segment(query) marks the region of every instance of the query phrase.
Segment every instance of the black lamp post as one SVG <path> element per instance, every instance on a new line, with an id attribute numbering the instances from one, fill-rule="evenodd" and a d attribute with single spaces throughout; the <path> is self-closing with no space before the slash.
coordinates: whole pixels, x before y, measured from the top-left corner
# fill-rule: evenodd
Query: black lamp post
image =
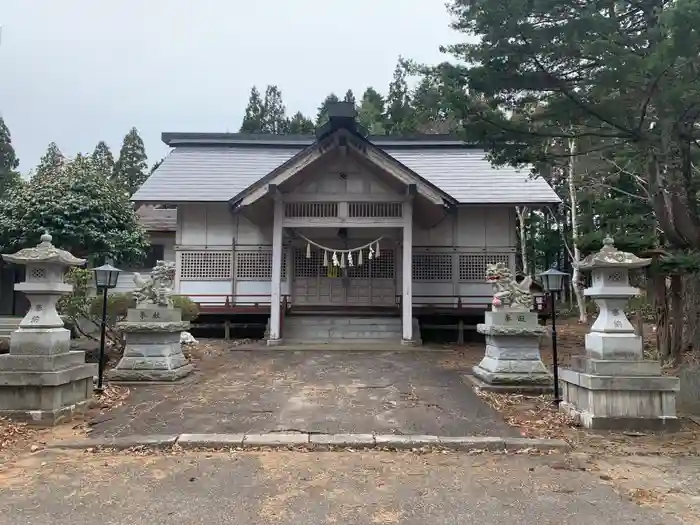
<path id="1" fill-rule="evenodd" d="M 96 288 L 103 293 L 101 333 L 98 369 L 98 382 L 96 391 L 103 392 L 104 359 L 105 347 L 106 326 L 108 295 L 108 290 L 116 287 L 121 270 L 114 267 L 109 264 L 105 264 L 102 266 L 93 269 Z"/>
<path id="2" fill-rule="evenodd" d="M 538 275 L 543 286 L 545 293 L 549 295 L 552 312 L 552 341 L 553 363 L 554 397 L 554 403 L 558 406 L 561 400 L 560 397 L 558 377 L 557 333 L 556 330 L 556 317 L 555 294 L 559 293 L 563 290 L 564 280 L 569 275 L 554 268 L 552 268 Z"/>

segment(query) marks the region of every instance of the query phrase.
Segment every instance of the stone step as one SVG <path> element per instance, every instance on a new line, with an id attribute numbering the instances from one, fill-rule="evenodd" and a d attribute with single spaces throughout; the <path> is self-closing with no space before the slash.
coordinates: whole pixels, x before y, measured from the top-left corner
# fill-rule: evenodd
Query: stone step
<path id="1" fill-rule="evenodd" d="M 326 325 L 322 324 L 316 325 L 291 325 L 286 323 L 282 326 L 285 331 L 298 330 L 304 331 L 311 330 L 318 330 L 353 331 L 382 331 L 401 333 L 402 328 L 399 324 L 398 326 L 381 324 L 368 324 L 346 325 Z"/>
<path id="2" fill-rule="evenodd" d="M 364 339 L 368 338 L 379 339 L 401 338 L 401 331 L 381 331 L 371 330 L 355 331 L 347 330 L 349 331 L 329 330 L 317 329 L 308 331 L 296 330 L 285 330 L 283 334 L 283 338 L 306 339 Z"/>
<path id="3" fill-rule="evenodd" d="M 400 345 L 401 340 L 399 336 L 388 339 L 374 339 L 370 338 L 360 339 L 348 339 L 340 340 L 335 338 L 331 339 L 312 339 L 308 340 L 292 338 L 283 338 L 284 345 L 327 345 L 331 346 L 335 345 L 345 347 L 351 349 L 355 347 L 366 350 L 381 350 L 388 351 L 397 348 L 404 349 Z M 377 345 L 376 349 L 372 345 Z"/>
<path id="4" fill-rule="evenodd" d="M 341 344 L 358 343 L 379 344 L 400 343 L 402 336 L 402 326 L 401 319 L 397 317 L 379 316 L 290 316 L 285 318 L 282 327 L 282 339 L 297 344 L 328 344 L 337 343 Z M 420 331 L 417 319 L 413 319 L 414 338 L 420 341 Z"/>
<path id="5" fill-rule="evenodd" d="M 336 326 L 359 325 L 369 326 L 378 325 L 394 326 L 401 327 L 401 319 L 392 317 L 360 317 L 338 316 L 333 317 L 329 316 L 290 316 L 285 318 L 284 323 L 285 326 L 294 326 L 299 325 L 310 326 L 331 325 Z"/>

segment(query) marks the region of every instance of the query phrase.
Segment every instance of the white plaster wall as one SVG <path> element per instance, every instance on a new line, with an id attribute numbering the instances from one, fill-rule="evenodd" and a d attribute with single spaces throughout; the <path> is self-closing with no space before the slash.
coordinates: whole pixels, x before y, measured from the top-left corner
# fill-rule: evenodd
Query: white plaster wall
<path id="1" fill-rule="evenodd" d="M 176 244 L 180 247 L 197 247 L 202 248 L 231 246 L 235 235 L 234 226 L 234 220 L 229 210 L 227 203 L 187 203 L 178 205 L 178 227 L 176 239 Z"/>
<path id="2" fill-rule="evenodd" d="M 455 209 L 442 220 L 430 229 L 425 229 L 414 227 L 413 237 L 414 247 L 459 247 L 482 248 L 499 252 L 498 248 L 514 249 L 516 245 L 515 212 L 513 207 L 495 207 L 460 207 Z"/>

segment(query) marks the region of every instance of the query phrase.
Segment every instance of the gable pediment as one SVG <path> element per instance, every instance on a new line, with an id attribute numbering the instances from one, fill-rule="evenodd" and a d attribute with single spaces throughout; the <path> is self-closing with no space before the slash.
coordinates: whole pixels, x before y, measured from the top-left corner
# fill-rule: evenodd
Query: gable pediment
<path id="1" fill-rule="evenodd" d="M 344 195 L 351 199 L 353 196 L 374 195 L 394 196 L 403 194 L 397 185 L 392 186 L 389 182 L 372 173 L 350 157 L 345 157 L 320 168 L 315 172 L 311 172 L 305 177 L 300 177 L 291 181 L 287 187 L 281 190 L 292 199 L 296 196 L 303 197 L 309 197 L 315 195 L 334 195 L 339 196 Z"/>
<path id="2" fill-rule="evenodd" d="M 416 186 L 418 195 L 436 205 L 456 202 L 451 197 L 381 150 L 362 137 L 345 129 L 341 129 L 313 144 L 264 177 L 245 191 L 231 200 L 238 207 L 247 207 L 267 195 L 270 187 L 279 188 L 284 194 L 305 183 L 316 183 L 316 188 L 340 183 L 333 182 L 334 167 L 345 165 L 353 167 L 358 173 L 371 174 L 372 178 L 358 176 L 351 179 L 350 185 L 343 183 L 346 188 L 352 188 L 354 183 L 361 184 L 369 181 L 371 193 L 372 180 L 378 180 L 374 183 L 379 190 L 383 189 L 390 193 L 404 193 L 409 186 Z M 324 177 L 324 172 L 327 178 L 322 182 L 315 177 Z M 334 171 L 339 176 L 349 173 Z"/>

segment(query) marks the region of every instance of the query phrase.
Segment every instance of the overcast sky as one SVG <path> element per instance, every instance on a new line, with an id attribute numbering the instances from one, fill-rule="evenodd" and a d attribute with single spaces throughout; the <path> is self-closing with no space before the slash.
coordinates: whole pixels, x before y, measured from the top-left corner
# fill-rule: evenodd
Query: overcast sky
<path id="1" fill-rule="evenodd" d="M 161 131 L 238 132 L 251 86 L 279 85 L 289 114 L 298 110 L 313 116 L 322 99 L 332 90 L 341 95 L 351 87 L 358 98 L 368 84 L 385 93 L 399 55 L 430 63 L 444 60 L 437 47 L 455 40 L 457 36 L 449 27 L 450 18 L 443 0 L 253 0 L 0 0 L 1 43 L 0 48 L 0 111 L 10 129 L 24 174 L 34 168 L 49 142 L 55 141 L 66 155 L 92 151 L 98 140 L 106 140 L 116 156 L 122 139 L 130 127 L 137 126 L 146 144 L 150 165 L 168 151 L 160 141 Z"/>

